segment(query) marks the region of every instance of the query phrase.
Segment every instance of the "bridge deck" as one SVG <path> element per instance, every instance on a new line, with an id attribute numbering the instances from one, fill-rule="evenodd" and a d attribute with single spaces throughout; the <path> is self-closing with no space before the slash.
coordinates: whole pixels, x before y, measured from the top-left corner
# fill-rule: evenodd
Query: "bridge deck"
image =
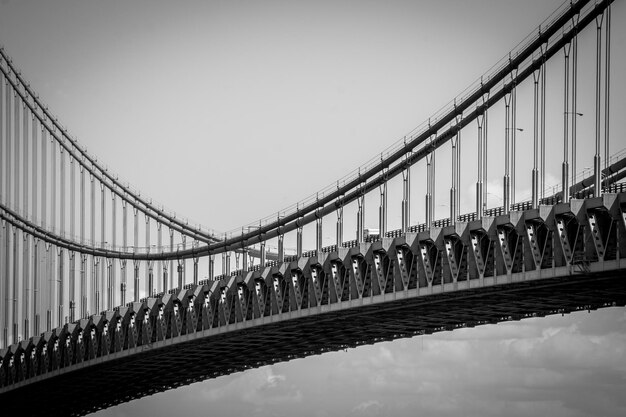
<path id="1" fill-rule="evenodd" d="M 350 347 L 458 328 L 518 319 L 626 304 L 626 280 L 623 272 L 626 265 L 623 261 L 621 271 L 610 273 L 597 273 L 525 281 L 522 275 L 513 278 L 523 280 L 511 284 L 489 285 L 446 293 L 443 288 L 433 289 L 436 294 L 420 296 L 417 289 L 392 294 L 345 302 L 337 306 L 327 306 L 283 314 L 280 318 L 268 317 L 189 334 L 95 359 L 89 363 L 48 373 L 8 393 L 10 399 L 5 411 L 35 416 L 43 411 L 42 404 L 46 404 L 46 414 L 53 416 L 78 415 L 176 387 L 256 367 Z"/>
<path id="2" fill-rule="evenodd" d="M 0 351 L 0 397 L 11 411 L 35 415 L 50 399 L 47 415 L 79 415 L 182 385 L 272 363 L 380 341 L 509 320 L 626 304 L 626 192 L 527 210 L 379 240 L 323 253 L 311 252 L 300 258 L 203 282 L 86 318 Z M 54 404 L 56 397 L 69 399 Z M 28 401 L 35 396 L 44 401 Z"/>

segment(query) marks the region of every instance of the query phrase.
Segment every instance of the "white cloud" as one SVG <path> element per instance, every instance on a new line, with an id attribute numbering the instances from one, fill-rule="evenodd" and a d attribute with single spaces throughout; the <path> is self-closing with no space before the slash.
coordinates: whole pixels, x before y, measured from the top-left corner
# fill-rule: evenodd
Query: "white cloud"
<path id="1" fill-rule="evenodd" d="M 277 409 L 290 409 L 293 405 L 302 401 L 304 397 L 301 390 L 294 384 L 289 381 L 287 375 L 275 373 L 273 366 L 262 367 L 208 381 L 193 386 L 186 391 L 186 400 L 190 403 L 204 404 L 217 415 L 224 415 L 235 416 L 245 414 L 251 414 L 261 416 L 268 416 L 275 415 Z"/>
<path id="2" fill-rule="evenodd" d="M 351 413 L 362 415 L 368 415 L 372 416 L 377 415 L 381 415 L 384 408 L 384 404 L 377 400 L 369 400 L 364 402 L 360 403 L 351 410 Z"/>

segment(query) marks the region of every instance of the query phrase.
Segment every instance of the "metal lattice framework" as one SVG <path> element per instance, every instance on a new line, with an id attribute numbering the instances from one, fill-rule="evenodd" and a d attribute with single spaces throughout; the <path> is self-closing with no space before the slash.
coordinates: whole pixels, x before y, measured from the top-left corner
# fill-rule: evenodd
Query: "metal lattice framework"
<path id="1" fill-rule="evenodd" d="M 616 243 L 626 235 L 626 192 L 557 204 L 420 232 L 414 232 L 304 257 L 217 281 L 209 280 L 77 321 L 1 351 L 6 365 L 0 369 L 0 395 L 10 395 L 8 411 L 37 414 L 40 405 L 27 401 L 34 395 L 50 403 L 62 393 L 74 400 L 57 403 L 46 411 L 52 415 L 79 415 L 186 384 L 276 362 L 393 339 L 491 323 L 626 304 L 626 245 Z"/>
<path id="2" fill-rule="evenodd" d="M 122 182 L 66 132 L 25 81 L 4 50 L 0 50 L 0 277 L 1 307 L 0 398 L 9 398 L 9 411 L 35 412 L 25 400 L 34 394 L 54 401 L 61 388 L 77 400 L 52 407 L 51 415 L 80 415 L 159 391 L 261 365 L 362 344 L 487 323 L 626 303 L 626 238 L 626 153 L 609 154 L 611 1 L 577 1 L 566 4 L 460 96 L 403 139 L 348 176 L 293 207 L 237 231 L 224 234 L 188 223 Z M 592 175 L 580 175 L 576 169 L 578 36 L 596 24 L 596 133 Z M 550 192 L 545 184 L 546 142 L 546 62 L 564 56 L 563 155 L 561 185 Z M 515 199 L 517 89 L 522 83 L 533 83 L 532 197 L 524 202 Z M 487 160 L 497 157 L 488 152 L 488 112 L 496 105 L 505 109 L 503 189 L 502 207 L 487 207 Z M 460 214 L 461 133 L 477 128 L 478 137 L 475 212 Z M 444 144 L 451 144 L 452 176 L 449 217 L 434 220 L 435 160 Z M 426 165 L 425 223 L 411 224 L 411 170 L 420 163 Z M 387 186 L 392 180 L 400 182 L 402 222 L 399 230 L 387 229 Z M 365 195 L 380 194 L 378 230 L 365 228 Z M 343 240 L 344 207 L 356 202 L 356 240 Z M 323 220 L 336 214 L 336 244 L 322 248 Z M 314 249 L 304 251 L 303 227 L 315 224 Z M 295 254 L 285 255 L 285 234 L 296 232 Z M 208 265 L 208 280 L 199 280 L 198 268 L 203 261 Z M 215 274 L 215 255 L 221 255 L 222 275 Z M 277 240 L 277 250 L 268 252 L 268 241 Z M 123 377 L 125 384 L 111 385 L 112 377 Z M 157 367 L 162 377 L 149 378 Z M 185 273 L 191 264 L 191 280 Z"/>

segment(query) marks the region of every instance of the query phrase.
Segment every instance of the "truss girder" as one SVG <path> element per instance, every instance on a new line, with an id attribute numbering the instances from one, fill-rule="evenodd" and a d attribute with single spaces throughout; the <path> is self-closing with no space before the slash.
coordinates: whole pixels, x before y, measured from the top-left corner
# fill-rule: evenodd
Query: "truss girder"
<path id="1" fill-rule="evenodd" d="M 541 269 L 541 267 L 548 251 L 548 240 L 551 235 L 544 222 L 530 221 L 525 223 L 525 226 L 529 250 L 532 256 L 533 265 L 536 270 Z M 557 230 L 559 230 L 559 234 L 561 234 L 561 221 L 557 219 Z M 571 253 L 569 246 L 563 245 L 564 253 Z M 571 263 L 571 259 L 567 261 Z"/>
<path id="2" fill-rule="evenodd" d="M 403 235 L 383 247 L 377 242 L 363 244 L 359 247 L 264 268 L 220 281 L 201 281 L 198 285 L 149 298 L 68 324 L 0 351 L 0 395 L 26 396 L 34 390 L 55 392 L 54 386 L 67 386 L 71 392 L 98 394 L 99 399 L 70 406 L 78 414 L 91 411 L 93 406 L 103 407 L 196 381 L 283 360 L 385 340 L 533 316 L 626 304 L 626 266 L 618 256 L 599 256 L 599 244 L 605 254 L 623 252 L 626 240 L 617 238 L 616 225 L 623 223 L 624 210 L 605 209 L 600 201 L 590 201 L 583 211 L 589 220 L 578 223 L 579 216 L 563 205 L 557 214 L 542 221 L 526 219 L 517 230 L 507 215 L 469 227 L 469 232 L 458 235 L 453 225 L 436 231 L 436 235 Z M 124 387 L 111 388 L 91 379 L 91 371 L 105 374 L 112 378 L 125 377 Z M 522 246 L 532 248 L 534 269 L 514 268 Z M 230 352 L 198 367 L 181 356 L 202 358 L 205 352 Z M 574 253 L 598 255 L 585 260 L 587 268 L 581 273 L 571 267 Z M 582 235 L 599 237 L 592 247 L 577 252 L 574 248 Z M 556 248 L 548 244 L 550 232 L 559 236 L 564 256 L 555 256 Z M 466 247 L 472 251 L 475 263 L 467 262 Z M 255 345 L 254 361 L 244 353 Z M 493 264 L 493 278 L 486 273 L 488 264 Z M 458 281 L 462 269 L 467 276 L 467 282 Z M 500 247 L 500 256 L 493 256 L 495 245 Z M 154 378 L 154 372 L 165 373 L 167 377 Z M 115 391 L 104 396 L 100 392 L 108 389 Z"/>
<path id="3" fill-rule="evenodd" d="M 400 276 L 403 285 L 403 289 L 407 290 L 409 286 L 410 275 L 409 274 L 409 267 L 406 260 L 406 254 L 409 250 L 401 246 L 397 246 L 396 249 L 396 255 L 398 271 L 397 272 Z"/>

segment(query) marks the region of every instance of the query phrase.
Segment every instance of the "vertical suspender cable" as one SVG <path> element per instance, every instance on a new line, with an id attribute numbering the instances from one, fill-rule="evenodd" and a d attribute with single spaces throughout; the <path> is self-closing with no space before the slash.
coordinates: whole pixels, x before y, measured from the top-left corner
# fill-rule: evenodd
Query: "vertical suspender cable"
<path id="1" fill-rule="evenodd" d="M 30 327 L 28 317 L 30 309 L 30 303 L 32 295 L 30 263 L 31 265 L 30 244 L 30 235 L 23 233 L 23 242 L 24 254 L 22 262 L 23 268 L 23 277 L 24 287 L 23 298 L 24 300 L 22 313 L 24 325 L 23 331 L 24 339 L 28 339 L 30 335 Z M 23 136 L 23 214 L 24 218 L 29 219 L 29 188 L 30 178 L 29 180 L 30 170 L 29 163 L 30 157 L 29 146 L 30 142 L 29 119 L 29 112 L 24 101 L 22 108 L 23 124 L 22 132 Z"/>
<path id="2" fill-rule="evenodd" d="M 106 232 L 106 189 L 105 184 L 101 182 L 100 185 L 101 191 L 100 195 L 101 201 L 101 210 L 100 214 L 101 222 L 101 233 L 100 240 L 102 248 L 105 248 L 107 243 Z M 101 303 L 100 304 L 104 310 L 106 305 L 106 301 L 105 299 L 107 292 L 106 288 L 109 281 L 109 277 L 107 273 L 107 268 L 108 264 L 103 259 L 100 264 L 101 265 L 100 296 Z"/>
<path id="3" fill-rule="evenodd" d="M 76 319 L 75 314 L 75 288 L 76 282 L 75 278 L 76 270 L 75 271 L 76 265 L 75 252 L 70 250 L 69 257 L 69 292 L 69 321 L 73 323 Z"/>
<path id="4" fill-rule="evenodd" d="M 0 226 L 0 279 L 0 291 L 2 291 L 2 300 L 3 304 L 2 309 L 2 341 L 0 347 L 6 347 L 10 345 L 9 334 L 9 324 L 10 320 L 9 315 L 10 295 L 9 254 L 9 249 L 10 241 L 9 236 L 11 227 L 9 223 L 2 220 Z M 2 119 L 2 115 L 0 112 L 0 120 Z M 3 96 L 0 96 L 0 100 L 2 100 Z"/>
<path id="5" fill-rule="evenodd" d="M 450 219 L 452 225 L 456 224 L 460 211 L 459 203 L 460 204 L 459 192 L 460 186 L 460 148 L 461 128 L 457 128 L 462 119 L 462 114 L 458 114 L 455 119 L 457 127 L 456 134 L 451 138 L 452 148 L 451 152 L 452 154 L 452 183 L 450 199 Z"/>
<path id="6" fill-rule="evenodd" d="M 87 288 L 87 278 L 88 256 L 84 254 L 81 257 L 81 277 L 80 282 L 81 304 L 81 317 L 86 319 L 87 313 L 87 294 L 86 296 Z"/>
<path id="7" fill-rule="evenodd" d="M 164 266 L 166 265 L 166 261 L 159 261 L 159 271 L 161 278 L 161 283 L 157 282 L 157 291 L 161 292 L 161 291 L 165 292 L 167 289 L 167 279 Z M 159 221 L 157 221 L 157 246 L 159 251 L 163 252 L 162 239 L 162 223 Z"/>
<path id="8" fill-rule="evenodd" d="M 6 183 L 5 190 L 5 199 L 7 207 L 12 207 L 12 191 L 11 187 L 12 169 L 12 156 L 11 115 L 11 88 L 8 83 L 8 80 L 5 79 L 5 96 L 6 100 L 5 113 L 6 114 L 5 121 L 5 126 L 6 160 L 6 175 L 5 179 Z M 8 257 L 7 262 L 8 264 Z"/>
<path id="9" fill-rule="evenodd" d="M 9 176 L 3 171 L 6 167 L 4 160 L 8 154 L 7 154 L 5 145 L 4 124 L 4 120 L 3 115 L 4 109 L 5 85 L 6 81 L 4 77 L 4 73 L 0 70 L 0 173 L 4 179 Z M 0 202 L 6 203 L 5 197 L 6 193 L 4 181 L 0 177 Z M 0 65 L 2 65 L 2 59 L 0 56 Z"/>
<path id="10" fill-rule="evenodd" d="M 577 115 L 578 117 L 577 108 L 577 74 L 578 50 L 577 43 L 578 34 L 576 29 L 578 22 L 578 14 L 572 19 L 575 32 L 572 42 L 572 101 L 571 108 L 572 108 L 571 133 L 571 184 L 576 184 L 577 180 L 576 170 L 577 168 L 577 148 L 576 150 L 577 142 L 576 136 L 577 130 Z"/>
<path id="11" fill-rule="evenodd" d="M 509 204 L 514 204 L 516 201 L 515 193 L 516 185 L 516 136 L 517 132 L 516 117 L 516 103 L 517 81 L 517 67 L 514 71 L 513 80 L 512 79 L 513 85 L 511 92 L 511 153 L 510 178 L 509 197 L 510 199 Z M 505 211 L 509 213 L 510 207 L 506 207 Z"/>
<path id="12" fill-rule="evenodd" d="M 358 204 L 357 219 L 357 243 L 364 243 L 364 235 L 365 203 L 365 195 L 362 189 L 360 195 L 357 200 Z"/>
<path id="13" fill-rule="evenodd" d="M 32 162 L 32 208 L 31 212 L 33 223 L 37 223 L 38 213 L 38 202 L 37 198 L 38 194 L 38 153 L 39 142 L 38 140 L 39 122 L 34 112 L 31 115 Z M 40 300 L 39 302 L 38 284 L 40 269 L 38 263 L 38 250 L 37 239 L 34 239 L 33 244 L 33 330 L 33 336 L 39 333 L 39 310 Z"/>
<path id="14" fill-rule="evenodd" d="M 4 259 L 4 246 L 5 224 L 5 220 L 0 220 L 0 300 L 3 300 L 3 305 L 6 304 L 6 300 L 4 298 L 4 288 L 5 278 L 3 269 L 6 262 Z M 4 331 L 0 337 L 0 348 L 6 347 L 7 343 L 6 337 L 5 316 L 3 309 L 0 306 L 0 326 Z M 2 146 L 2 136 L 0 133 L 0 149 Z M 2 159 L 2 155 L 0 155 L 0 162 Z M 0 94 L 1 92 L 1 86 L 0 88 Z M 1 114 L 0 119 L 2 119 Z M 0 170 L 2 169 L 0 166 Z M 0 188 L 2 187 L 0 184 Z"/>
<path id="15" fill-rule="evenodd" d="M 12 311 L 13 327 L 12 325 L 13 343 L 18 343 L 19 334 L 19 321 L 17 316 L 18 312 L 18 306 L 17 304 L 19 296 L 18 291 L 19 274 L 18 261 L 18 253 L 19 249 L 18 240 L 19 237 L 18 232 L 19 228 L 14 228 L 13 231 L 13 288 Z"/>
<path id="16" fill-rule="evenodd" d="M 39 334 L 40 330 L 40 306 L 41 304 L 39 286 L 39 276 L 41 272 L 41 267 L 39 261 L 39 249 L 38 244 L 39 240 L 35 237 L 33 248 L 33 311 L 34 317 L 33 330 L 33 334 Z"/>
<path id="17" fill-rule="evenodd" d="M 183 284 L 187 282 L 186 279 L 186 259 L 183 259 L 179 261 L 179 265 L 182 266 L 182 270 Z M 186 242 L 187 236 L 185 235 L 181 235 L 182 241 L 182 247 L 183 251 L 186 250 Z M 178 287 L 182 289 L 182 285 Z M 230 266 L 228 263 L 228 268 L 230 268 Z"/>
<path id="18" fill-rule="evenodd" d="M 69 159 L 70 193 L 70 233 L 71 239 L 76 240 L 75 229 L 75 206 L 76 202 L 75 195 L 75 159 L 70 155 Z M 75 307 L 76 305 L 75 290 L 76 280 L 75 282 L 76 262 L 75 252 L 71 251 L 70 256 L 69 298 L 70 318 L 70 322 L 75 321 Z"/>
<path id="19" fill-rule="evenodd" d="M 154 283 L 153 280 L 154 277 L 153 270 L 154 261 L 148 261 L 147 264 L 147 280 L 146 286 L 147 290 L 145 296 L 148 297 L 152 296 L 153 294 Z"/>
<path id="20" fill-rule="evenodd" d="M 32 151 L 32 187 L 31 191 L 32 195 L 32 203 L 31 214 L 33 223 L 37 224 L 38 212 L 38 201 L 37 197 L 38 195 L 38 179 L 37 170 L 39 165 L 38 154 L 38 133 L 39 123 L 33 112 L 31 115 L 31 129 Z"/>
<path id="21" fill-rule="evenodd" d="M 85 209 L 86 189 L 85 178 L 86 174 L 84 165 L 79 163 L 80 179 L 80 240 L 82 244 L 85 244 L 86 208 Z M 87 263 L 87 255 L 82 254 L 81 257 L 81 277 L 80 284 L 81 306 L 81 317 L 85 317 L 87 308 L 86 303 L 86 285 Z"/>
<path id="22" fill-rule="evenodd" d="M 541 167 L 540 169 L 541 183 L 540 193 L 542 200 L 545 196 L 545 186 L 546 188 L 545 179 L 546 175 L 545 162 L 546 157 L 545 126 L 546 94 L 546 62 L 545 47 L 542 45 L 541 51 L 542 55 L 541 76 L 541 107 L 540 105 L 541 119 Z"/>
<path id="23" fill-rule="evenodd" d="M 267 266 L 266 265 L 266 242 L 261 240 L 260 245 L 260 257 L 259 259 L 261 267 Z M 226 252 L 226 274 L 229 275 L 230 273 L 230 252 Z"/>
<path id="24" fill-rule="evenodd" d="M 569 151 L 568 147 L 569 139 L 568 135 L 569 117 L 569 69 L 569 58 L 571 47 L 571 43 L 569 43 L 564 46 L 564 126 L 563 156 L 562 171 L 562 202 L 566 203 L 569 202 L 569 165 L 568 161 L 569 157 Z"/>
<path id="25" fill-rule="evenodd" d="M 50 198 L 51 202 L 50 206 L 51 210 L 51 231 L 55 234 L 57 223 L 56 224 L 57 217 L 56 205 L 57 199 L 57 180 L 56 173 L 57 175 L 56 146 L 56 141 L 53 135 L 54 131 L 53 129 L 50 136 L 51 147 L 50 152 L 51 165 Z"/>
<path id="26" fill-rule="evenodd" d="M 180 291 L 183 287 L 184 282 L 183 279 L 183 267 L 179 258 L 178 261 L 177 272 L 178 278 L 178 282 L 177 289 Z M 226 255 L 227 257 L 227 252 L 223 252 L 222 255 L 222 275 L 224 275 L 228 272 L 226 270 L 227 266 L 227 262 L 225 261 Z"/>
<path id="27" fill-rule="evenodd" d="M 5 270 L 8 265 L 8 260 L 5 255 L 6 249 L 5 245 L 9 245 L 8 238 L 9 224 L 3 220 L 0 223 L 0 299 L 4 307 L 0 307 L 0 325 L 3 330 L 0 348 L 9 346 L 8 333 L 8 306 L 9 297 L 8 293 L 9 277 Z M 5 172 L 6 165 L 4 160 L 8 155 L 5 145 L 3 109 L 4 105 L 4 86 L 5 82 L 3 73 L 0 71 L 0 174 L 3 177 L 10 177 Z M 0 177 L 0 201 L 4 203 L 6 194 L 4 180 Z M 3 63 L 0 58 L 0 65 Z"/>
<path id="28" fill-rule="evenodd" d="M 30 153 L 29 146 L 30 140 L 28 126 L 28 118 L 29 112 L 24 101 L 22 104 L 22 170 L 23 174 L 22 181 L 22 197 L 23 201 L 22 205 L 23 209 L 22 216 L 26 219 L 30 218 L 28 202 L 28 186 L 30 182 L 30 167 L 27 165 L 30 158 Z"/>
<path id="29" fill-rule="evenodd" d="M 28 316 L 30 310 L 31 294 L 30 259 L 30 235 L 23 233 L 23 276 L 24 288 L 23 297 L 24 301 L 22 306 L 23 326 L 23 336 L 26 341 L 30 336 L 30 328 Z"/>
<path id="30" fill-rule="evenodd" d="M 457 178 L 456 182 L 457 186 L 455 198 L 456 204 L 455 216 L 457 220 L 459 216 L 461 211 L 460 205 L 461 187 L 461 173 L 460 175 L 461 167 L 461 130 L 459 129 L 456 135 L 457 146 L 456 151 L 457 156 L 456 158 L 457 168 L 456 172 Z M 463 116 L 460 113 L 457 117 L 457 124 L 461 122 Z"/>
<path id="31" fill-rule="evenodd" d="M 510 144 L 510 133 L 512 130 L 510 124 L 510 115 L 511 93 L 504 96 L 505 110 L 505 133 L 504 160 L 503 196 L 504 213 L 508 215 L 510 204 L 510 192 L 511 188 L 510 179 L 510 163 L 511 159 Z"/>
<path id="32" fill-rule="evenodd" d="M 14 130 L 13 134 L 14 142 L 14 171 L 13 175 L 14 185 L 14 203 L 15 211 L 19 213 L 21 212 L 20 189 L 20 144 L 21 140 L 20 135 L 20 99 L 17 90 L 14 90 L 13 114 L 14 118 Z"/>
<path id="33" fill-rule="evenodd" d="M 13 335 L 14 343 L 18 343 L 20 324 L 20 320 L 19 316 L 22 299 L 20 289 L 22 281 L 20 271 L 21 232 L 18 228 L 14 228 L 13 235 L 14 254 L 13 261 L 13 306 L 12 310 L 13 326 Z M 13 125 L 14 153 L 14 171 L 13 175 L 14 181 L 14 205 L 16 212 L 21 213 L 20 189 L 20 115 L 20 100 L 17 89 L 19 85 L 13 90 L 14 95 L 13 104 L 13 113 L 14 121 Z"/>
<path id="34" fill-rule="evenodd" d="M 96 220 L 95 209 L 96 209 L 95 196 L 95 177 L 90 172 L 90 239 L 91 245 L 96 246 L 96 234 L 95 230 L 96 224 L 95 225 Z M 91 315 L 97 312 L 97 295 L 98 290 L 97 283 L 97 270 L 98 262 L 95 256 L 91 256 L 92 260 L 90 264 L 92 268 L 91 290 L 90 295 Z"/>
<path id="35" fill-rule="evenodd" d="M 4 245 L 4 264 L 0 266 L 0 274 L 4 268 L 4 274 L 5 279 L 4 284 L 4 294 L 5 298 L 4 307 L 4 321 L 3 338 L 5 346 L 9 346 L 9 334 L 10 312 L 9 307 L 11 303 L 10 286 L 10 242 L 11 226 L 6 222 L 3 226 L 3 232 L 5 244 Z"/>
<path id="36" fill-rule="evenodd" d="M 53 305 L 54 301 L 52 288 L 54 287 L 52 282 L 54 274 L 54 268 L 52 260 L 54 256 L 50 252 L 51 244 L 45 242 L 45 246 L 46 274 L 48 277 L 48 286 L 47 291 L 48 297 L 46 320 L 46 330 L 49 331 L 52 329 L 52 323 Z"/>
<path id="37" fill-rule="evenodd" d="M 249 257 L 248 249 L 244 248 L 242 252 L 242 267 L 244 271 L 248 271 L 249 269 L 248 259 Z M 208 255 L 209 261 L 209 279 L 212 279 L 212 272 L 213 268 L 212 263 L 213 255 Z M 243 233 L 243 227 L 242 229 L 242 235 Z"/>
<path id="38" fill-rule="evenodd" d="M 50 180 L 51 188 L 50 198 L 51 202 L 50 206 L 51 210 L 51 221 L 50 223 L 52 232 L 56 234 L 57 228 L 57 168 L 56 145 L 56 141 L 54 137 L 55 129 L 53 124 L 52 132 L 50 132 L 50 141 L 51 181 Z M 49 281 L 50 285 L 49 289 L 50 293 L 50 325 L 54 327 L 54 324 L 61 318 L 56 318 L 57 310 L 55 305 L 58 301 L 58 286 L 59 278 L 57 275 L 56 260 L 57 262 L 57 254 L 55 248 L 52 248 L 52 250 L 48 252 L 50 264 L 50 279 Z"/>
<path id="39" fill-rule="evenodd" d="M 483 208 L 486 208 L 488 191 L 488 176 L 487 171 L 488 157 L 488 109 L 489 93 L 487 93 L 487 98 L 484 102 L 485 106 L 483 116 L 483 131 L 482 135 L 483 141 L 483 201 Z"/>
<path id="40" fill-rule="evenodd" d="M 134 268 L 134 280 L 133 297 L 134 295 L 133 301 L 138 302 L 140 298 L 139 289 L 139 274 L 140 262 L 137 260 L 133 260 Z"/>
<path id="41" fill-rule="evenodd" d="M 316 210 L 316 216 L 317 214 L 316 223 L 316 250 L 319 252 L 317 253 L 322 252 L 321 251 L 323 243 L 322 241 L 323 231 L 322 225 L 323 227 L 323 219 L 319 213 L 319 210 Z"/>
<path id="42" fill-rule="evenodd" d="M 48 180 L 48 168 L 47 166 L 48 158 L 47 150 L 48 142 L 45 116 L 41 125 L 41 213 L 41 224 L 44 229 L 47 227 L 47 202 Z M 51 301 L 50 300 L 51 288 L 49 288 L 50 280 L 50 265 L 48 245 L 42 241 L 42 262 L 43 264 L 41 269 L 42 273 L 41 286 L 42 293 L 48 294 L 47 300 L 42 304 L 46 305 L 46 329 L 49 329 Z"/>
<path id="43" fill-rule="evenodd" d="M 128 217 L 127 210 L 128 204 L 125 198 L 121 200 L 122 207 L 122 241 L 123 251 L 128 251 L 127 239 Z M 127 261 L 122 259 L 121 266 L 122 274 L 120 288 L 120 305 L 125 306 L 126 304 L 127 274 Z"/>
<path id="44" fill-rule="evenodd" d="M 610 140 L 609 142 L 610 133 L 609 124 L 610 114 L 609 110 L 610 106 L 610 42 L 611 20 L 611 4 L 609 3 L 606 8 L 605 41 L 605 107 L 604 111 L 605 121 L 605 168 L 608 168 L 609 164 L 609 154 Z"/>
<path id="45" fill-rule="evenodd" d="M 0 149 L 4 146 L 4 154 L 0 156 L 0 162 L 2 165 L 0 168 L 3 178 L 0 178 L 2 184 L 3 194 L 3 202 L 9 207 L 10 195 L 10 184 L 9 179 L 11 178 L 10 171 L 10 136 L 8 130 L 7 121 L 3 124 L 4 106 L 8 114 L 9 95 L 8 86 L 8 82 L 5 78 L 3 83 L 4 87 L 0 92 L 0 123 L 0 140 Z M 3 315 L 2 319 L 3 323 L 3 346 L 9 346 L 9 323 L 10 319 L 9 315 L 10 293 L 10 272 L 9 268 L 10 264 L 9 255 L 9 246 L 10 242 L 9 235 L 11 226 L 4 221 L 2 225 L 3 231 L 4 247 L 2 247 L 3 254 L 0 257 L 3 261 L 0 265 L 0 276 L 4 280 L 2 284 L 4 301 Z"/>
<path id="46" fill-rule="evenodd" d="M 58 297 L 57 306 L 58 312 L 57 325 L 60 326 L 64 323 L 64 277 L 65 273 L 64 266 L 64 251 L 62 248 L 58 248 L 58 263 L 59 261 L 58 270 Z"/>
<path id="47" fill-rule="evenodd" d="M 533 125 L 534 129 L 533 140 L 533 159 L 532 182 L 531 186 L 532 194 L 531 200 L 532 200 L 532 208 L 538 208 L 539 198 L 539 174 L 538 170 L 539 150 L 539 82 L 541 70 L 533 72 L 534 85 L 533 116 Z"/>
<path id="48" fill-rule="evenodd" d="M 97 314 L 100 310 L 100 302 L 99 283 L 102 278 L 99 275 L 99 269 L 101 261 L 100 257 L 93 256 L 92 259 L 93 263 L 92 268 L 92 309 L 91 314 Z"/>
<path id="49" fill-rule="evenodd" d="M 105 248 L 107 243 L 106 232 L 106 189 L 105 184 L 101 182 L 100 184 L 101 194 L 100 192 L 101 206 L 100 214 L 101 224 L 100 244 L 102 248 Z M 106 290 L 109 277 L 107 273 L 108 262 L 103 258 L 100 263 L 100 305 L 103 310 L 107 304 L 105 299 L 107 292 Z"/>
<path id="50" fill-rule="evenodd" d="M 280 232 L 278 236 L 278 262 L 283 264 L 284 260 L 284 233 Z M 247 255 L 244 251 L 243 256 L 244 262 L 247 256 Z M 245 267 L 244 270 L 246 269 Z"/>
<path id="51" fill-rule="evenodd" d="M 170 260 L 169 275 L 169 287 L 170 289 L 174 288 L 173 282 L 174 278 L 173 260 Z M 174 230 L 171 228 L 169 228 L 170 242 L 170 251 L 174 251 Z"/>
<path id="52" fill-rule="evenodd" d="M 427 172 L 426 171 L 427 183 L 427 190 L 425 198 L 425 220 L 426 228 L 429 229 L 432 227 L 432 215 L 433 217 L 432 208 L 433 207 L 432 200 L 432 188 L 433 174 L 432 170 L 434 162 L 434 153 L 432 150 L 426 154 Z"/>
<path id="53" fill-rule="evenodd" d="M 403 180 L 403 190 L 402 213 L 402 232 L 407 233 L 409 229 L 410 225 L 410 193 L 411 189 L 410 184 L 410 171 L 411 167 L 407 159 L 405 163 L 406 167 L 402 172 Z"/>
<path id="54" fill-rule="evenodd" d="M 435 184 L 437 169 L 437 164 L 436 166 L 437 158 L 437 148 L 433 145 L 432 156 L 432 163 L 430 169 L 432 169 L 432 174 L 430 177 L 431 184 L 430 185 L 430 217 L 431 221 L 434 220 L 435 210 L 435 195 L 436 191 Z M 437 133 L 433 133 L 431 140 L 434 144 Z"/>
<path id="55" fill-rule="evenodd" d="M 596 55 L 596 127 L 596 141 L 594 161 L 594 195 L 597 197 L 601 195 L 601 158 L 600 154 L 601 150 L 601 128 L 600 124 L 601 116 L 601 52 L 602 36 L 601 31 L 603 20 L 604 12 L 596 17 L 597 36 Z"/>
<path id="56" fill-rule="evenodd" d="M 133 229 L 134 235 L 134 245 L 133 252 L 136 254 L 139 243 L 139 237 L 138 214 L 138 210 L 137 206 L 133 205 L 134 221 L 134 225 Z M 134 300 L 135 302 L 139 301 L 139 269 L 140 265 L 138 261 L 135 261 L 134 264 Z"/>
<path id="57" fill-rule="evenodd" d="M 303 248 L 302 240 L 303 230 L 303 226 L 299 224 L 297 228 L 296 247 L 296 254 L 298 258 L 302 256 Z M 302 220 L 300 219 L 297 221 L 299 222 Z"/>
<path id="58" fill-rule="evenodd" d="M 343 203 L 341 203 L 337 209 L 337 221 L 336 240 L 336 244 L 338 248 L 340 248 L 343 242 Z"/>
<path id="59" fill-rule="evenodd" d="M 457 173 L 457 152 L 456 150 L 458 138 L 458 130 L 456 134 L 450 139 L 451 143 L 451 155 L 452 163 L 451 161 L 452 173 L 452 183 L 450 191 L 450 224 L 455 226 L 456 222 L 456 212 L 457 208 L 456 203 Z"/>
<path id="60" fill-rule="evenodd" d="M 107 284 L 106 303 L 103 307 L 107 310 L 111 310 L 114 305 L 112 300 L 113 300 L 112 274 L 114 269 L 113 266 L 113 259 L 106 258 L 106 268 Z"/>
<path id="61" fill-rule="evenodd" d="M 193 260 L 193 285 L 198 285 L 198 263 L 199 259 L 198 257 L 194 257 Z"/>
<path id="62" fill-rule="evenodd" d="M 381 239 L 385 237 L 387 226 L 387 185 L 386 174 L 384 174 L 385 178 L 383 182 L 379 187 L 380 195 L 379 220 L 379 235 Z"/>
<path id="63" fill-rule="evenodd" d="M 65 154 L 65 149 L 61 146 L 59 147 L 60 155 L 60 202 L 59 206 L 60 214 L 60 235 L 64 237 L 66 233 L 66 227 L 65 223 L 66 217 L 65 213 L 66 197 L 65 186 L 66 188 L 66 177 Z M 65 295 L 65 259 L 64 250 L 62 248 L 59 254 L 59 297 L 58 295 L 59 311 L 58 324 L 63 325 L 64 321 Z"/>
<path id="64" fill-rule="evenodd" d="M 323 222 L 322 224 L 323 219 L 319 212 L 319 209 L 315 211 L 316 219 L 316 238 L 315 242 L 316 242 L 315 246 L 317 253 L 321 252 L 322 246 L 323 226 Z"/>
<path id="65" fill-rule="evenodd" d="M 112 220 L 111 229 L 111 243 L 112 247 L 117 249 L 117 207 L 116 200 L 117 202 L 116 194 L 112 192 L 111 195 Z M 117 304 L 116 305 L 115 289 L 117 285 L 116 272 L 116 260 L 112 258 L 111 263 L 111 278 L 108 304 L 110 309 L 114 308 Z"/>
<path id="66" fill-rule="evenodd" d="M 208 277 L 211 281 L 214 277 L 215 265 L 215 258 L 213 254 L 210 254 L 209 257 L 208 273 Z M 244 252 L 244 256 L 247 256 L 247 252 Z M 170 272 L 170 278 L 173 273 L 173 271 Z M 246 269 L 248 268 L 243 268 Z M 172 279 L 171 277 L 170 280 Z"/>
<path id="67" fill-rule="evenodd" d="M 149 297 L 152 293 L 153 289 L 152 287 L 153 283 L 151 282 L 152 274 L 151 268 L 149 264 L 146 270 L 146 279 L 145 283 L 146 297 Z M 146 251 L 150 254 L 150 217 L 147 215 L 145 215 L 145 241 Z"/>
<path id="68" fill-rule="evenodd" d="M 478 177 L 476 185 L 476 215 L 478 219 L 481 219 L 483 214 L 483 165 L 483 133 L 482 131 L 484 119 L 484 114 L 479 114 L 476 119 L 478 128 L 478 135 L 477 139 L 478 149 L 477 155 L 478 159 L 477 165 L 478 171 Z"/>

